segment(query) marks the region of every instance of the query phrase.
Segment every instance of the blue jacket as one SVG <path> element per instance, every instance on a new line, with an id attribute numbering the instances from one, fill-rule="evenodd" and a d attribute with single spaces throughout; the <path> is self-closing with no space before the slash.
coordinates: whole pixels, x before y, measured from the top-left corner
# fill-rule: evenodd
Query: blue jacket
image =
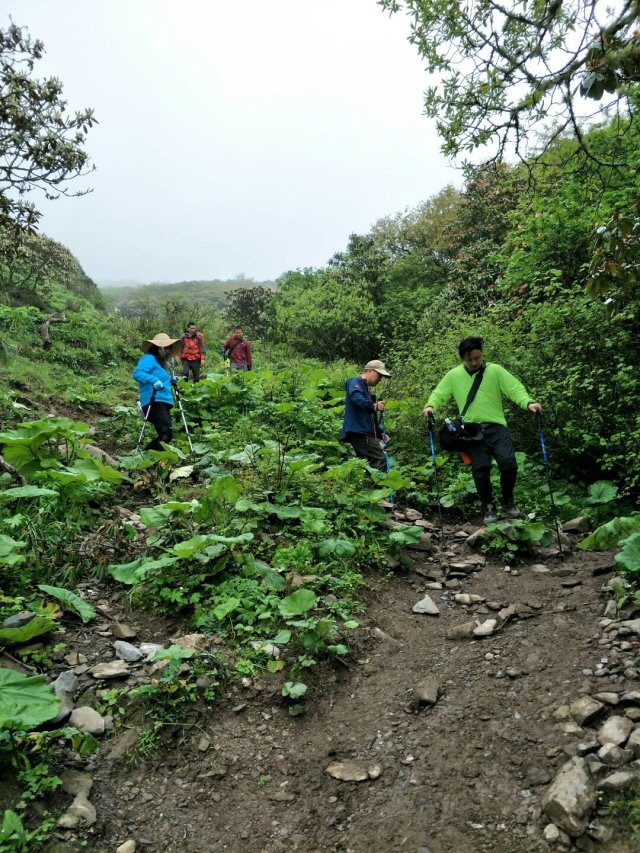
<path id="1" fill-rule="evenodd" d="M 144 407 L 150 402 L 153 391 L 153 384 L 158 380 L 162 381 L 164 387 L 155 392 L 155 401 L 167 403 L 173 406 L 173 398 L 171 390 L 171 377 L 167 370 L 162 367 L 153 355 L 147 353 L 141 357 L 132 374 L 134 379 L 138 382 L 139 388 L 140 403 Z"/>
<path id="2" fill-rule="evenodd" d="M 344 420 L 339 440 L 344 440 L 348 432 L 375 436 L 379 433 L 375 418 L 374 401 L 366 381 L 366 380 L 359 376 L 348 380 L 345 387 L 346 392 Z"/>

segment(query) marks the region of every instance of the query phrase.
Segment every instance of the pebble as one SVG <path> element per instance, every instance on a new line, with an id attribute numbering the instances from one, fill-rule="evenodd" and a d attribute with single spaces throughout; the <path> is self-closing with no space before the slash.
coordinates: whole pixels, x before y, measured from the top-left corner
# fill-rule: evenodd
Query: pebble
<path id="1" fill-rule="evenodd" d="M 414 685 L 413 691 L 414 697 L 420 704 L 433 705 L 437 703 L 440 687 L 439 682 L 431 678 L 426 678 Z"/>
<path id="2" fill-rule="evenodd" d="M 485 621 L 476 627 L 473 631 L 473 635 L 479 637 L 489 636 L 493 634 L 498 624 L 497 619 L 490 619 Z"/>
<path id="3" fill-rule="evenodd" d="M 105 722 L 103 717 L 96 711 L 92 708 L 87 706 L 81 706 L 73 710 L 68 723 L 82 732 L 94 735 L 100 735 L 104 733 L 105 729 Z"/>
<path id="4" fill-rule="evenodd" d="M 128 664 L 122 660 L 115 660 L 110 662 L 104 662 L 92 667 L 89 671 L 92 676 L 97 679 L 111 679 L 127 677 L 131 674 Z"/>
<path id="5" fill-rule="evenodd" d="M 116 853 L 135 853 L 136 849 L 136 843 L 134 839 L 129 839 L 122 844 L 116 848 Z"/>
<path id="6" fill-rule="evenodd" d="M 136 662 L 140 660 L 145 656 L 143 650 L 123 640 L 118 640 L 113 643 L 117 658 L 127 662 Z"/>
<path id="7" fill-rule="evenodd" d="M 350 760 L 346 760 L 342 762 L 333 762 L 325 768 L 325 772 L 333 778 L 343 781 L 352 782 L 359 782 L 378 778 L 382 773 L 382 768 L 378 765 L 373 765 L 369 768 L 355 761 Z"/>
<path id="8" fill-rule="evenodd" d="M 429 595 L 425 595 L 422 599 L 415 604 L 412 609 L 413 613 L 432 615 L 439 615 L 439 610 Z"/>
<path id="9" fill-rule="evenodd" d="M 112 636 L 121 640 L 129 640 L 135 638 L 138 631 L 123 623 L 115 622 L 111 624 L 110 629 Z"/>

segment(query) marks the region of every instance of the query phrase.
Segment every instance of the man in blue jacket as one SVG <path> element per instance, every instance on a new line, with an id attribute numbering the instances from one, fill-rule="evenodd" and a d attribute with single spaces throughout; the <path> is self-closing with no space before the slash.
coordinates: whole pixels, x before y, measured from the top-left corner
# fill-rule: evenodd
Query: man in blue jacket
<path id="1" fill-rule="evenodd" d="M 346 392 L 344 420 L 340 440 L 350 443 L 358 457 L 366 459 L 370 466 L 386 473 L 386 460 L 381 444 L 382 432 L 377 421 L 376 414 L 385 410 L 384 402 L 376 400 L 369 389 L 376 386 L 382 378 L 391 376 L 380 359 L 367 362 L 361 375 L 349 379 L 346 384 Z"/>

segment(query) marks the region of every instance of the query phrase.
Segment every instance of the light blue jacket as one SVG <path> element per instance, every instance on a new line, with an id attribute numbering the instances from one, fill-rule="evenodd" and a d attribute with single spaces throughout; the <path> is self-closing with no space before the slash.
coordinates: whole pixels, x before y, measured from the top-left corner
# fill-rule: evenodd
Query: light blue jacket
<path id="1" fill-rule="evenodd" d="M 155 392 L 155 401 L 167 403 L 173 406 L 173 398 L 171 390 L 171 377 L 167 370 L 162 367 L 153 355 L 147 353 L 142 356 L 132 374 L 134 379 L 138 382 L 140 402 L 143 407 L 149 403 L 154 390 L 153 385 L 158 379 L 162 382 L 164 387 Z"/>

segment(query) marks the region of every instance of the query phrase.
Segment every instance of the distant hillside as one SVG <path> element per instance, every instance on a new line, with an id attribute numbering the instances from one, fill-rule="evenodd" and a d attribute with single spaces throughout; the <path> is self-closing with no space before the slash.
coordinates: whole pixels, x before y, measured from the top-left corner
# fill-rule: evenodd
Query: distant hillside
<path id="1" fill-rule="evenodd" d="M 209 309 L 218 309 L 226 307 L 228 300 L 224 293 L 234 290 L 261 286 L 275 290 L 276 284 L 272 281 L 260 281 L 242 276 L 238 276 L 232 279 L 223 280 L 219 279 L 175 282 L 170 283 L 156 282 L 142 285 L 112 286 L 101 285 L 100 289 L 107 311 L 118 310 L 123 316 L 140 314 L 141 308 L 174 299 L 185 301 Z"/>

